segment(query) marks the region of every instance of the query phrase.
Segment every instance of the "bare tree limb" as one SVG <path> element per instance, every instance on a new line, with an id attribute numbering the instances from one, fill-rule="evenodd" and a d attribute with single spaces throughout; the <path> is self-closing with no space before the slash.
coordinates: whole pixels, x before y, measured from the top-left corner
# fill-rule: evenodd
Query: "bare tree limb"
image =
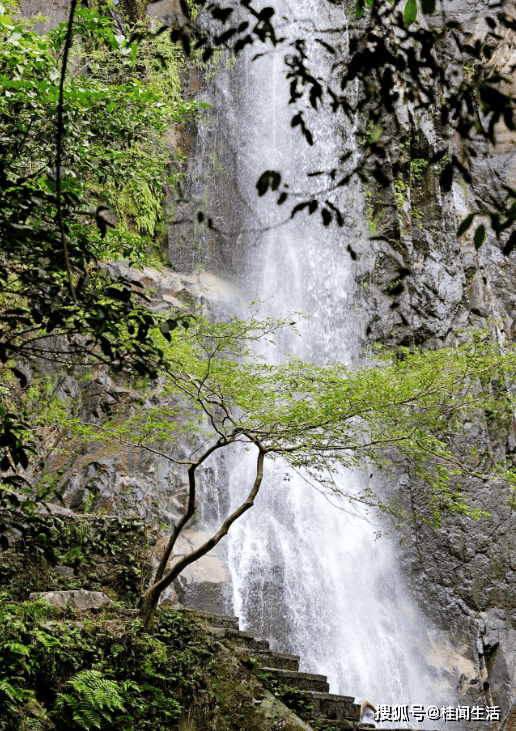
<path id="1" fill-rule="evenodd" d="M 151 631 L 155 612 L 161 594 L 180 574 L 186 567 L 200 558 L 214 548 L 227 533 L 232 524 L 254 505 L 254 501 L 259 491 L 263 477 L 263 465 L 266 452 L 260 448 L 257 459 L 256 476 L 253 486 L 247 498 L 224 522 L 218 532 L 214 535 L 200 547 L 183 557 L 174 565 L 172 569 L 150 587 L 144 595 L 140 611 L 144 631 Z"/>
<path id="2" fill-rule="evenodd" d="M 196 463 L 192 464 L 188 470 L 189 490 L 189 497 L 187 509 L 185 513 L 175 526 L 166 548 L 163 554 L 154 579 L 155 583 L 162 579 L 168 561 L 178 537 L 185 526 L 193 516 L 195 512 L 196 485 L 195 474 L 196 469 L 215 451 L 226 444 L 225 438 L 221 437 L 216 443 L 206 450 Z"/>

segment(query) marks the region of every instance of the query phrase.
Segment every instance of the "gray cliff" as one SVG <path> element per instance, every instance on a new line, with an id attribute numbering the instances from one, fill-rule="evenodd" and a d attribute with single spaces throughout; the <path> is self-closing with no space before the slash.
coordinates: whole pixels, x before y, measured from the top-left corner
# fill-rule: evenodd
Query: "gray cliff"
<path id="1" fill-rule="evenodd" d="M 472 239 L 473 229 L 459 240 L 456 235 L 458 224 L 472 208 L 486 207 L 489 195 L 503 196 L 503 185 L 516 186 L 515 136 L 500 129 L 496 151 L 479 151 L 471 186 L 455 183 L 448 194 L 440 189 L 438 167 L 423 164 L 435 151 L 440 132 L 427 122 L 407 122 L 404 136 L 391 139 L 388 120 L 381 131 L 388 143 L 389 157 L 385 172 L 392 182 L 387 189 L 363 188 L 355 199 L 372 235 L 384 236 L 390 241 L 364 239 L 356 252 L 356 308 L 360 315 L 365 342 L 381 342 L 390 346 L 435 348 L 455 340 L 465 328 L 489 327 L 496 337 L 512 340 L 516 333 L 516 252 L 505 258 L 493 236 L 476 252 Z M 501 705 L 505 731 L 516 730 L 516 518 L 507 501 L 507 489 L 493 482 L 474 489 L 473 502 L 490 515 L 477 521 L 462 517 L 448 517 L 439 531 L 418 523 L 404 527 L 399 556 L 412 593 L 421 609 L 438 624 L 434 647 L 436 665 L 455 667 L 460 677 L 458 696 L 464 704 Z M 133 275 L 153 287 L 156 306 L 182 306 L 193 298 L 213 307 L 232 297 L 233 289 L 246 274 L 244 245 L 253 244 L 239 229 L 240 213 L 247 204 L 235 185 L 235 127 L 224 123 L 224 90 L 231 82 L 231 71 L 222 67 L 214 79 L 208 79 L 192 68 L 188 83 L 214 105 L 202 133 L 193 124 L 184 130 L 178 144 L 187 157 L 184 182 L 180 190 L 168 191 L 170 271 L 161 274 L 150 269 Z M 130 448 L 115 454 L 78 445 L 61 465 L 49 461 L 49 470 L 61 470 L 60 484 L 67 507 L 79 511 L 115 513 L 142 518 L 151 525 L 164 528 L 179 515 L 186 489 L 185 476 L 171 463 Z M 229 576 L 222 547 L 200 561 L 176 583 L 173 600 L 210 610 L 224 610 L 227 606 Z M 116 404 L 130 404 L 139 394 L 113 381 L 100 370 L 85 381 L 67 376 L 58 387 L 63 400 L 78 401 L 85 420 L 100 420 Z M 216 474 L 208 467 L 203 476 L 204 494 L 201 519 L 185 536 L 177 554 L 196 546 L 224 510 L 224 464 Z M 507 432 L 481 421 L 469 425 L 469 439 L 495 460 L 508 457 L 516 463 L 516 440 L 512 428 Z M 457 0 L 452 9 L 459 20 L 483 33 L 483 17 L 491 3 L 481 0 Z M 21 10 L 28 15 L 40 11 L 54 23 L 64 19 L 66 3 L 53 4 L 43 0 L 24 0 Z M 424 495 L 402 474 L 393 488 L 399 498 L 424 511 Z M 508 68 L 516 59 L 514 39 L 508 36 L 494 59 L 500 68 Z M 165 17 L 179 13 L 175 0 L 162 0 L 151 7 L 153 15 Z M 213 217 L 215 225 L 211 232 L 194 221 L 200 207 Z M 401 293 L 395 289 L 402 270 L 408 270 Z"/>

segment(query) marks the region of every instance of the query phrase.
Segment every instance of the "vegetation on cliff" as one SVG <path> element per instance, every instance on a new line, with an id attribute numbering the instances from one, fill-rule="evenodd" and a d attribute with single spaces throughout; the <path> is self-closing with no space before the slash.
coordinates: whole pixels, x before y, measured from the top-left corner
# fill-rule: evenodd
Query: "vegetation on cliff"
<path id="1" fill-rule="evenodd" d="M 187 565 L 211 549 L 252 504 L 261 484 L 265 457 L 281 457 L 326 489 L 339 495 L 338 469 L 368 462 L 381 467 L 402 461 L 427 483 L 435 522 L 443 510 L 469 512 L 456 480 L 465 472 L 482 480 L 489 469 L 511 482 L 512 472 L 472 454 L 465 461 L 455 446 L 464 420 L 484 411 L 501 421 L 511 418 L 512 398 L 504 383 L 514 378 L 513 351 L 500 352 L 489 340 L 474 336 L 465 346 L 428 353 L 403 353 L 400 360 L 379 368 L 367 366 L 353 371 L 340 364 L 314 365 L 294 359 L 273 367 L 265 364 L 253 347 L 289 325 L 257 318 L 210 324 L 198 312 L 191 318 L 172 313 L 154 314 L 129 282 L 98 267 L 99 260 L 121 256 L 136 264 L 146 260 L 147 236 L 156 234 L 164 167 L 158 148 L 166 130 L 198 111 L 198 104 L 182 102 L 177 85 L 177 47 L 164 44 L 161 34 L 137 26 L 132 36 L 116 35 L 112 22 L 98 13 L 73 6 L 68 24 L 41 37 L 2 10 L 3 49 L 0 64 L 5 92 L 0 110 L 3 125 L 0 229 L 4 256 L 0 271 L 4 301 L 0 316 L 0 357 L 23 384 L 25 376 L 13 360 L 36 359 L 71 368 L 101 362 L 117 373 L 163 379 L 160 405 L 128 416 L 118 415 L 113 423 L 88 427 L 50 412 L 21 420 L 6 397 L 2 412 L 5 485 L 33 489 L 23 477 L 42 418 L 87 439 L 119 439 L 153 451 L 161 441 L 172 445 L 180 437 L 189 440 L 191 451 L 184 460 L 167 453 L 168 458 L 188 466 L 190 487 L 188 507 L 175 527 L 151 587 L 144 592 L 141 615 L 145 629 L 150 629 L 159 596 Z M 257 449 L 256 476 L 248 497 L 207 543 L 166 570 L 178 535 L 195 514 L 195 471 L 213 452 L 242 440 Z M 171 41 L 181 41 L 184 53 L 190 53 L 192 38 L 207 60 L 214 48 L 232 42 L 236 53 L 255 38 L 264 43 L 280 44 L 271 22 L 272 8 L 255 11 L 249 2 L 241 2 L 255 24 L 246 21 L 218 36 L 195 25 L 190 6 L 184 2 L 185 26 L 171 31 Z M 314 109 L 322 99 L 321 84 L 306 71 L 303 54 L 290 59 L 293 97 L 300 99 L 307 90 Z M 258 194 L 280 190 L 281 175 L 269 170 L 258 182 Z M 346 69 L 343 88 L 356 78 L 367 79 L 356 67 L 364 58 L 356 48 L 355 63 Z M 424 55 L 414 78 L 425 94 L 425 72 L 436 64 Z M 228 23 L 233 13 L 214 4 L 209 9 L 215 22 Z M 381 509 L 395 510 L 368 492 L 354 498 Z M 397 88 L 392 77 L 381 104 L 393 105 Z M 310 144 L 311 135 L 299 112 L 294 121 Z M 321 211 L 325 226 L 339 213 L 330 205 Z M 311 214 L 319 207 L 315 200 L 297 205 L 292 215 L 306 207 Z M 44 531 L 31 536 L 44 550 L 50 545 Z M 412 26 L 414 3 L 408 1 L 403 24 Z M 105 217 L 109 206 L 118 211 L 118 227 Z M 377 16 L 378 6 L 367 2 L 373 18 L 397 18 L 391 14 Z M 495 371 L 499 384 L 478 388 Z M 21 497 L 6 492 L 4 500 L 18 506 Z M 436 35 L 420 37 L 421 50 Z M 67 59 L 74 42 L 79 49 L 74 59 Z M 2 526 L 5 535 L 13 525 L 6 518 Z M 358 4 L 357 17 L 364 15 L 366 6 Z M 431 13 L 434 7 L 426 2 L 422 12 Z M 21 505 L 29 510 L 34 503 L 22 499 Z"/>
<path id="2" fill-rule="evenodd" d="M 9 371 L 25 385 L 27 380 L 18 366 L 25 362 L 48 363 L 64 368 L 103 362 L 114 372 L 156 376 L 163 364 L 162 351 L 148 334 L 151 328 L 160 325 L 160 317 L 148 309 L 145 293 L 98 265 L 103 260 L 121 257 L 134 264 L 148 261 L 151 238 L 160 232 L 157 227 L 168 168 L 163 150 L 165 132 L 198 113 L 199 104 L 182 100 L 178 92 L 178 49 L 161 47 L 159 38 L 137 44 L 116 33 L 111 19 L 87 9 L 78 9 L 74 24 L 63 25 L 43 36 L 35 33 L 28 22 L 9 12 L 9 4 L 0 4 L 0 81 L 3 91 L 0 101 L 0 352 L 4 381 L 0 411 L 3 484 L 12 488 L 32 490 L 23 475 L 38 449 L 33 437 L 34 422 L 27 403 L 17 403 L 10 397 Z M 3 491 L 2 504 L 14 503 L 30 513 L 32 501 Z M 119 213 L 117 226 L 108 212 L 111 206 Z M 67 52 L 75 51 L 65 64 Z M 9 529 L 4 520 L 1 533 Z"/>
<path id="3" fill-rule="evenodd" d="M 70 436 L 90 440 L 137 445 L 188 469 L 188 504 L 172 532 L 151 586 L 143 593 L 140 614 L 145 629 L 150 630 L 160 595 L 186 567 L 216 546 L 232 526 L 253 505 L 261 486 L 265 460 L 282 458 L 288 467 L 299 472 L 316 487 L 335 497 L 393 513 L 402 518 L 408 517 L 397 505 L 384 502 L 372 488 L 353 494 L 340 485 L 341 469 L 363 469 L 364 463 L 378 470 L 403 465 L 415 483 L 423 484 L 434 525 L 439 525 L 443 513 L 449 511 L 479 517 L 460 485 L 464 476 L 482 481 L 496 477 L 515 485 L 513 470 L 472 448 L 463 453 L 466 424 L 489 413 L 489 419 L 508 425 L 512 417 L 513 399 L 505 386 L 515 378 L 515 352 L 508 348 L 503 355 L 488 335 L 475 334 L 463 345 L 425 353 L 404 353 L 392 362 L 376 362 L 352 369 L 340 363 L 313 364 L 291 357 L 272 366 L 263 359 L 264 346 L 274 338 L 281 338 L 294 323 L 258 318 L 211 323 L 198 313 L 186 331 L 176 327 L 162 335 L 164 356 L 169 366 L 157 389 L 155 404 L 147 401 L 130 416 L 125 411 L 97 426 L 67 419 L 61 425 L 70 430 Z M 249 447 L 257 460 L 245 500 L 225 518 L 219 530 L 204 544 L 167 566 L 177 540 L 197 510 L 196 470 L 213 454 L 239 442 Z"/>
<path id="4" fill-rule="evenodd" d="M 265 460 L 279 457 L 330 494 L 406 517 L 395 505 L 383 502 L 373 491 L 345 494 L 339 484 L 339 470 L 368 464 L 383 470 L 402 463 L 424 492 L 436 526 L 445 510 L 480 517 L 460 486 L 463 475 L 482 481 L 496 476 L 514 486 L 514 473 L 492 455 L 465 448 L 465 423 L 482 419 L 508 426 L 513 414 L 514 351 L 477 333 L 460 346 L 422 353 L 402 351 L 392 360 L 382 358 L 353 370 L 339 364 L 314 365 L 292 358 L 273 366 L 263 360 L 262 343 L 283 334 L 293 323 L 258 318 L 211 323 L 200 314 L 153 313 L 143 292 L 99 262 L 120 257 L 135 265 L 149 261 L 151 244 L 159 240 L 163 184 L 166 176 L 167 130 L 198 113 L 199 105 L 182 100 L 178 83 L 178 63 L 196 45 L 204 60 L 231 41 L 236 53 L 254 40 L 277 45 L 270 7 L 255 12 L 250 1 L 238 4 L 254 19 L 226 28 L 232 14 L 213 3 L 210 12 L 223 29 L 217 36 L 194 25 L 190 4 L 184 4 L 185 23 L 167 37 L 140 24 L 131 36 L 117 34 L 110 19 L 89 9 L 77 9 L 74 21 L 40 37 L 1 5 L 0 97 L 0 358 L 4 369 L 25 385 L 24 361 L 47 362 L 70 371 L 100 362 L 123 379 L 144 378 L 146 394 L 159 397 L 96 425 L 85 425 L 68 409 L 32 408 L 27 392 L 15 400 L 5 376 L 0 407 L 3 485 L 19 492 L 3 491 L 2 538 L 8 561 L 0 569 L 12 585 L 1 612 L 0 724 L 27 728 L 166 728 L 207 712 L 224 729 L 216 704 L 223 705 L 214 680 L 226 672 L 214 646 L 183 614 L 161 613 L 153 629 L 157 601 L 185 567 L 213 548 L 253 503 L 261 485 Z M 98 540 L 116 542 L 118 569 L 108 578 L 88 569 L 99 549 L 82 523 L 60 526 L 59 519 L 32 515 L 34 488 L 52 489 L 55 483 L 26 479 L 29 460 L 45 462 L 37 443 L 43 429 L 56 426 L 64 449 L 67 438 L 135 445 L 185 466 L 189 477 L 188 505 L 174 529 L 153 578 L 142 556 L 126 552 L 121 530 Z M 357 16 L 388 27 L 391 19 L 405 43 L 416 37 L 420 56 L 398 39 L 373 33 L 344 66 L 341 97 L 328 86 L 323 93 L 347 113 L 358 111 L 344 94 L 346 85 L 371 83 L 371 72 L 381 72 L 360 110 L 373 126 L 399 97 L 393 42 L 403 51 L 399 79 L 422 79 L 436 67 L 431 44 L 443 39 L 438 31 L 411 33 L 417 7 L 414 0 L 407 1 L 403 20 L 369 0 L 357 3 Z M 196 470 L 214 453 L 237 443 L 244 443 L 256 455 L 256 469 L 246 498 L 208 541 L 170 566 L 177 539 L 196 513 Z M 453 120 L 466 139 L 479 135 L 491 140 L 502 116 L 511 129 L 512 97 L 500 93 L 501 77 L 486 78 L 480 64 L 459 83 Z M 139 605 L 140 619 L 129 623 L 115 613 L 105 621 L 63 613 L 38 604 L 12 605 L 31 589 L 75 588 L 79 585 L 114 590 L 128 604 Z M 323 97 L 322 85 L 310 71 L 302 43 L 289 59 L 293 100 L 317 108 Z M 331 202 L 331 192 L 362 169 L 312 173 L 329 181 L 323 203 L 315 196 L 296 205 L 290 214 L 320 212 L 324 226 L 343 219 Z M 467 167 L 443 147 L 432 160 L 442 164 L 441 183 L 446 189 L 458 169 L 467 179 Z M 259 196 L 274 191 L 282 205 L 290 194 L 277 171 L 266 171 L 257 184 Z M 487 214 L 497 236 L 508 232 L 516 216 L 510 191 L 505 209 Z M 29 552 L 37 549 L 79 572 L 58 577 Z M 436 100 L 423 88 L 406 87 L 407 101 L 428 110 Z M 384 157 L 380 133 L 367 136 L 365 150 Z M 311 133 L 299 108 L 292 121 L 310 145 Z M 471 121 L 470 106 L 480 100 L 487 125 Z M 487 230 L 482 223 L 473 242 L 480 248 Z M 459 229 L 461 235 L 480 213 L 473 211 Z M 472 54 L 484 58 L 490 48 L 486 43 Z M 423 1 L 422 12 L 432 14 L 435 4 Z M 78 52 L 66 64 L 62 62 L 73 45 Z M 381 164 L 372 172 L 382 184 Z M 415 59 L 418 76 L 407 60 Z M 503 246 L 510 254 L 512 237 Z M 236 717 L 226 727 L 239 726 Z"/>
<path id="5" fill-rule="evenodd" d="M 43 602 L 28 602 L 23 604 L 4 604 L 0 610 L 0 656 L 2 660 L 0 671 L 0 728 L 10 731 L 16 728 L 28 730 L 119 729 L 124 731 L 177 728 L 180 722 L 214 715 L 217 698 L 210 686 L 210 678 L 224 672 L 223 663 L 212 640 L 185 614 L 168 611 L 160 612 L 154 636 L 143 636 L 138 631 L 138 621 L 125 617 L 116 609 L 98 615 L 53 607 Z"/>

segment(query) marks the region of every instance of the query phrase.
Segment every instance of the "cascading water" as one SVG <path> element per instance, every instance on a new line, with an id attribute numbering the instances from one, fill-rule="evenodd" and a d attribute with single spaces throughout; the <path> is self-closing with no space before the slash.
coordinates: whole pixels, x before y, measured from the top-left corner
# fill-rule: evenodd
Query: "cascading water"
<path id="1" fill-rule="evenodd" d="M 396 568 L 395 556 L 387 538 L 376 540 L 375 525 L 347 505 L 328 498 L 279 461 L 267 464 L 264 482 L 254 508 L 233 526 L 228 537 L 228 557 L 233 586 L 233 609 L 245 627 L 270 640 L 273 648 L 301 655 L 302 670 L 327 674 L 331 691 L 387 704 L 452 702 L 438 696 L 435 677 L 431 678 L 421 657 L 425 654 L 421 618 L 413 605 Z M 287 352 L 319 363 L 337 359 L 351 364 L 358 356 L 361 326 L 354 310 L 354 276 L 348 248 L 361 250 L 369 237 L 364 212 L 364 199 L 358 185 L 343 189 L 334 200 L 345 214 L 345 227 L 323 228 L 319 219 L 302 214 L 286 224 L 290 213 L 269 200 L 258 200 L 255 184 L 263 170 L 279 170 L 301 197 L 309 190 L 306 172 L 331 168 L 345 148 L 353 150 L 353 130 L 345 129 L 334 114 L 317 113 L 308 120 L 316 132 L 314 148 L 309 148 L 290 125 L 292 110 L 288 105 L 288 85 L 285 79 L 285 44 L 253 61 L 254 47 L 233 71 L 233 92 L 224 87 L 222 93 L 230 97 L 228 127 L 237 148 L 233 164 L 240 201 L 239 224 L 248 241 L 243 291 L 249 300 L 262 300 L 262 313 L 277 316 L 296 310 L 311 315 L 299 324 L 301 338 L 293 335 L 281 343 L 282 358 Z M 282 36 L 307 38 L 307 52 L 321 64 L 321 75 L 328 73 L 329 63 L 323 49 L 313 41 L 314 30 L 323 28 L 336 44 L 346 47 L 346 18 L 342 6 L 332 6 L 325 0 L 275 1 Z M 229 461 L 231 505 L 235 508 L 247 494 L 253 479 L 254 458 L 244 450 L 235 452 Z M 368 480 L 367 474 L 341 473 L 342 488 L 351 492 Z"/>

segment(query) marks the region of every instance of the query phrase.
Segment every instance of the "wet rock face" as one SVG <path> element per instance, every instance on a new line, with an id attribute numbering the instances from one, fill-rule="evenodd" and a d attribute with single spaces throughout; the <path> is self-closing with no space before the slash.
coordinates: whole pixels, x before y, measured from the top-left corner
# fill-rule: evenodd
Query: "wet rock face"
<path id="1" fill-rule="evenodd" d="M 228 605 L 231 582 L 227 564 L 227 551 L 226 544 L 224 540 L 204 557 L 187 567 L 181 574 L 170 589 L 165 592 L 163 600 L 166 604 L 186 606 L 190 608 L 219 613 Z M 167 570 L 172 568 L 181 557 L 197 549 L 213 535 L 214 531 L 203 527 L 197 527 L 186 531 L 179 537 L 172 557 L 167 564 Z M 164 536 L 158 540 L 152 554 L 153 563 L 157 566 L 167 542 L 169 536 Z"/>
<path id="2" fill-rule="evenodd" d="M 442 191 L 439 184 L 439 167 L 424 164 L 436 149 L 436 130 L 425 121 L 414 122 L 398 140 L 386 122 L 382 133 L 389 143 L 389 158 L 383 170 L 391 182 L 386 190 L 370 185 L 357 205 L 369 221 L 371 234 L 385 236 L 390 242 L 365 240 L 357 253 L 358 306 L 362 312 L 364 339 L 388 344 L 434 348 L 460 337 L 460 329 L 497 326 L 510 341 L 516 336 L 516 252 L 504 258 L 497 241 L 491 236 L 479 251 L 474 250 L 472 229 L 459 241 L 456 228 L 470 210 L 489 206 L 489 195 L 503 196 L 502 184 L 516 185 L 516 148 L 512 135 L 501 129 L 496 152 L 479 150 L 471 187 L 455 182 L 451 192 Z M 516 672 L 516 518 L 506 501 L 506 489 L 494 483 L 468 486 L 475 504 L 490 515 L 478 521 L 449 516 L 439 532 L 421 523 L 405 528 L 400 560 L 412 592 L 425 613 L 440 624 L 433 640 L 433 663 L 436 668 L 458 667 L 460 679 L 459 695 L 463 703 L 485 705 L 491 699 L 509 719 L 507 729 L 516 726 Z M 171 224 L 168 233 L 169 259 L 176 272 L 160 273 L 146 268 L 133 276 L 153 293 L 155 307 L 179 307 L 191 298 L 224 301 L 229 295 L 227 284 L 208 273 L 190 274 L 203 268 L 228 276 L 240 272 L 245 255 L 238 211 L 247 204 L 234 183 L 238 139 L 230 139 L 230 130 L 214 123 L 199 134 L 194 125 L 185 127 L 178 145 L 189 158 L 184 182 L 176 192 L 168 191 Z M 66 505 L 79 512 L 94 511 L 140 518 L 149 523 L 169 527 L 183 511 L 187 485 L 184 473 L 167 460 L 149 456 L 134 446 L 114 451 L 78 444 L 64 461 L 50 457 L 49 471 L 61 470 L 60 484 Z M 230 590 L 224 544 L 179 577 L 168 601 L 222 612 Z M 77 403 L 84 422 L 98 422 L 117 408 L 128 408 L 142 397 L 138 392 L 115 382 L 100 371 L 85 381 L 67 375 L 55 391 L 61 400 Z M 470 424 L 471 442 L 499 456 L 516 454 L 515 435 L 490 432 L 485 423 Z M 202 522 L 215 526 L 227 507 L 219 501 L 224 475 L 215 476 L 207 470 L 203 477 Z M 459 0 L 452 7 L 459 21 L 482 32 L 482 16 L 489 11 L 490 2 Z M 42 11 L 53 25 L 66 19 L 67 4 L 60 1 L 26 0 L 21 4 L 24 14 Z M 192 70 L 191 87 L 197 93 L 201 86 L 207 102 L 231 83 L 224 68 L 210 85 Z M 184 534 L 171 561 L 209 537 L 200 521 Z M 400 499 L 411 498 L 418 509 L 424 508 L 425 495 L 401 475 L 397 488 Z M 179 11 L 177 0 L 162 0 L 154 6 L 153 14 L 171 24 Z M 505 71 L 514 61 L 514 44 L 508 38 L 493 60 Z M 199 159 L 208 148 L 211 152 L 211 168 L 200 170 Z M 197 222 L 198 210 L 213 218 L 213 230 Z"/>
<path id="3" fill-rule="evenodd" d="M 34 484 L 41 483 L 51 475 L 65 505 L 50 504 L 51 513 L 69 515 L 82 514 L 93 520 L 93 515 L 112 516 L 126 521 L 136 519 L 154 530 L 155 538 L 162 536 L 159 547 L 168 539 L 171 528 L 184 512 L 188 494 L 187 467 L 175 463 L 170 457 L 187 458 L 195 446 L 191 442 L 154 445 L 160 453 L 151 453 L 135 445 L 88 441 L 81 438 L 68 439 L 66 432 L 56 428 L 49 428 L 39 435 L 40 461 L 27 476 Z M 129 417 L 136 407 L 150 408 L 160 403 L 162 386 L 159 382 L 147 384 L 128 383 L 119 377 L 116 382 L 104 367 L 79 369 L 64 375 L 47 365 L 21 365 L 30 384 L 34 382 L 37 372 L 49 377 L 53 384 L 53 395 L 60 400 L 69 413 L 79 417 L 84 424 L 101 424 L 116 413 Z M 141 285 L 148 294 L 153 309 L 187 313 L 193 302 L 208 312 L 215 308 L 223 312 L 234 294 L 229 284 L 211 274 L 186 275 L 144 267 L 141 271 L 131 270 L 118 262 L 109 266 Z M 227 482 L 224 459 L 220 457 L 215 464 L 208 462 L 197 470 L 198 496 L 197 512 L 178 543 L 172 561 L 203 544 L 220 526 L 228 511 L 227 498 L 219 488 Z M 169 594 L 169 601 L 223 612 L 231 589 L 226 562 L 226 548 L 222 546 L 197 562 L 182 575 Z M 56 569 L 59 573 L 73 578 L 73 570 L 65 566 Z M 154 569 L 158 562 L 158 554 L 154 551 Z"/>
<path id="4" fill-rule="evenodd" d="M 471 210 L 491 207 L 490 195 L 503 199 L 502 184 L 516 187 L 515 147 L 513 135 L 501 129 L 495 151 L 479 149 L 470 186 L 455 182 L 450 193 L 439 188 L 439 167 L 425 164 L 436 149 L 436 130 L 424 122 L 408 124 L 403 138 L 389 139 L 389 129 L 383 130 L 389 147 L 389 164 L 384 168 L 392 183 L 385 191 L 373 186 L 365 192 L 371 231 L 390 240 L 365 243 L 357 260 L 358 300 L 363 317 L 365 341 L 379 341 L 394 349 L 398 346 L 433 348 L 460 340 L 461 331 L 487 327 L 496 336 L 513 340 L 515 333 L 516 303 L 516 253 L 506 257 L 501 252 L 502 245 L 491 234 L 478 252 L 472 241 L 475 226 L 460 239 L 455 235 L 459 224 Z M 414 596 L 426 614 L 441 626 L 435 637 L 435 666 L 453 663 L 462 668 L 459 694 L 464 703 L 501 705 L 503 718 L 508 718 L 516 703 L 516 516 L 508 504 L 508 489 L 493 481 L 488 484 L 471 483 L 465 486 L 473 504 L 490 514 L 476 521 L 458 516 L 447 518 L 441 531 L 418 523 L 403 529 L 404 539 L 399 558 Z M 465 450 L 474 446 L 497 459 L 514 457 L 515 442 L 512 430 L 494 429 L 480 417 L 478 423 L 466 424 Z M 460 20 L 482 33 L 482 16 L 489 10 L 487 2 L 456 2 L 451 9 Z M 424 512 L 425 496 L 407 475 L 400 475 L 395 491 L 398 498 Z M 516 58 L 514 39 L 507 38 L 494 60 L 505 71 Z"/>

